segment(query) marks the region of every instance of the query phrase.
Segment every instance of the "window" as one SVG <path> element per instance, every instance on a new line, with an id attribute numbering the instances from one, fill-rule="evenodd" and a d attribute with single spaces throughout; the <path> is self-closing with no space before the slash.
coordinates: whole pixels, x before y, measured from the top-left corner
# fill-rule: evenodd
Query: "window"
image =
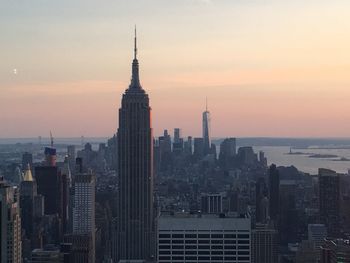
<path id="1" fill-rule="evenodd" d="M 210 246 L 208 245 L 200 245 L 199 244 L 198 249 L 210 249 Z"/>
<path id="2" fill-rule="evenodd" d="M 160 244 L 159 249 L 170 249 L 170 245 L 161 245 Z"/>
<path id="3" fill-rule="evenodd" d="M 223 242 L 223 240 L 212 240 L 211 243 L 214 244 L 222 244 Z"/>
<path id="4" fill-rule="evenodd" d="M 173 255 L 172 260 L 182 260 L 185 258 L 182 256 L 174 256 Z"/>
<path id="5" fill-rule="evenodd" d="M 186 249 L 197 249 L 197 246 L 190 245 L 186 245 L 185 248 Z M 186 253 L 187 253 L 187 252 L 186 251 Z"/>
<path id="6" fill-rule="evenodd" d="M 185 247 L 182 245 L 174 245 L 173 244 L 172 249 L 182 249 Z"/>

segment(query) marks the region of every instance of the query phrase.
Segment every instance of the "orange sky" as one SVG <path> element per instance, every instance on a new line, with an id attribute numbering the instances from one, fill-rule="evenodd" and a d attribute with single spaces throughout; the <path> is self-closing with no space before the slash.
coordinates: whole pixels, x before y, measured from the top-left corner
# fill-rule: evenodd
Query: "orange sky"
<path id="1" fill-rule="evenodd" d="M 292 1 L 242 1 L 214 0 L 210 1 L 190 0 L 175 0 L 176 4 L 157 0 L 149 4 L 146 0 L 138 1 L 142 12 L 135 8 L 135 3 L 128 4 L 121 1 L 107 1 L 102 4 L 94 1 L 64 1 L 59 5 L 50 3 L 32 4 L 16 1 L 4 4 L 0 12 L 1 53 L 0 68 L 0 137 L 33 137 L 46 135 L 52 129 L 57 137 L 70 136 L 110 136 L 117 130 L 117 113 L 122 93 L 129 84 L 132 54 L 132 28 L 135 22 L 139 26 L 139 55 L 142 85 L 150 95 L 155 132 L 157 136 L 165 129 L 182 128 L 184 136 L 201 134 L 201 114 L 205 106 L 205 96 L 209 101 L 209 107 L 212 117 L 212 136 L 348 137 L 350 128 L 350 47 L 350 22 L 347 12 L 350 8 L 348 1 Z"/>

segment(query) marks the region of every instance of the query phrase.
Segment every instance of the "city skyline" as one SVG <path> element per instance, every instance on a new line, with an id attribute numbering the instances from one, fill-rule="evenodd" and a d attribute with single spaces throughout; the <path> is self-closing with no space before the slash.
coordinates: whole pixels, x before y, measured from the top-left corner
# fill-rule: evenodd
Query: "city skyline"
<path id="1" fill-rule="evenodd" d="M 142 0 L 137 3 L 126 3 L 107 1 L 102 5 L 91 0 L 84 5 L 81 1 L 54 3 L 26 3 L 12 2 L 4 3 L 0 13 L 0 30 L 3 34 L 2 48 L 5 52 L 0 63 L 0 82 L 2 93 L 0 100 L 0 113 L 0 138 L 45 136 L 45 131 L 53 130 L 57 137 L 99 136 L 108 137 L 116 132 L 119 97 L 128 84 L 128 62 L 132 54 L 129 48 L 132 39 L 130 33 L 134 24 L 139 24 L 141 58 L 144 63 L 142 70 L 143 82 L 153 100 L 154 123 L 155 135 L 160 135 L 163 130 L 181 127 L 184 134 L 201 135 L 201 114 L 205 107 L 205 96 L 209 99 L 212 118 L 212 137 L 234 136 L 243 137 L 259 136 L 266 137 L 348 137 L 350 113 L 347 106 L 350 96 L 348 89 L 349 77 L 348 48 L 350 40 L 345 34 L 350 26 L 346 10 L 349 3 L 344 1 L 317 1 L 282 3 L 272 0 L 265 2 L 178 0 L 171 4 L 156 0 L 151 5 Z"/>

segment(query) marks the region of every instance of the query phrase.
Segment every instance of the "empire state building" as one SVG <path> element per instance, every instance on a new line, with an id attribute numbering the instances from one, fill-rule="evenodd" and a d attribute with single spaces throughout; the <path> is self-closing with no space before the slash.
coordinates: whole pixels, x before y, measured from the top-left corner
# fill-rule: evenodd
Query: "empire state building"
<path id="1" fill-rule="evenodd" d="M 119 178 L 117 236 L 115 262 L 133 260 L 138 260 L 151 261 L 155 256 L 155 227 L 154 212 L 153 189 L 153 138 L 151 122 L 151 109 L 149 105 L 149 99 L 148 95 L 140 85 L 139 74 L 139 64 L 137 58 L 137 51 L 136 30 L 135 28 L 134 58 L 132 64 L 132 74 L 131 83 L 122 96 L 121 108 L 119 110 L 118 147 L 118 156 Z"/>

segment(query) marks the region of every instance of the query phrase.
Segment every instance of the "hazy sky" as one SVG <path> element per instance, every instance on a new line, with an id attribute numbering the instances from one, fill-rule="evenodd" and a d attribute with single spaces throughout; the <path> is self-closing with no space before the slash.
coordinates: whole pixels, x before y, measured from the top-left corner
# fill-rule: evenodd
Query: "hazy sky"
<path id="1" fill-rule="evenodd" d="M 127 87 L 130 81 L 134 24 L 138 25 L 139 56 L 142 85 L 150 95 L 155 133 L 159 135 L 164 128 L 182 127 L 184 136 L 201 134 L 201 113 L 204 109 L 207 95 L 212 119 L 212 135 L 216 137 L 223 136 L 332 136 L 349 137 L 350 130 L 350 1 L 346 0 L 174 0 L 105 0 L 101 1 L 81 0 L 0 0 L 0 137 L 26 137 L 47 136 L 51 129 L 56 137 L 69 136 L 111 136 L 117 129 L 117 115 L 122 93 Z"/>

